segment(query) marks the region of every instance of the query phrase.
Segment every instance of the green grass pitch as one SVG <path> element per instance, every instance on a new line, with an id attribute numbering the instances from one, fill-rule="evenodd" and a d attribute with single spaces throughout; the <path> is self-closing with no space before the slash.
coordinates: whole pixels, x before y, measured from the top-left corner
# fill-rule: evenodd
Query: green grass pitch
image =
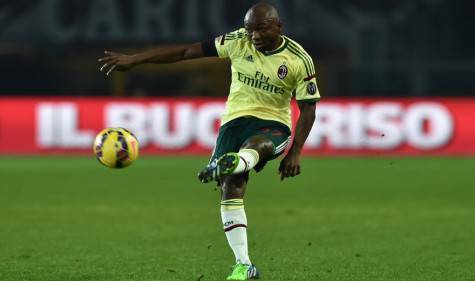
<path id="1" fill-rule="evenodd" d="M 475 280 L 475 158 L 306 158 L 302 160 L 303 175 L 283 182 L 277 178 L 278 161 L 271 162 L 261 174 L 252 174 L 245 200 L 251 257 L 261 272 L 263 280 Z M 112 280 L 116 281 L 135 280 L 225 280 L 234 261 L 222 230 L 219 209 L 219 193 L 213 184 L 201 185 L 196 178 L 196 174 L 208 159 L 203 157 L 144 157 L 132 166 L 122 170 L 108 170 L 91 157 L 1 157 L 0 162 L 0 281 L 17 280 Z"/>

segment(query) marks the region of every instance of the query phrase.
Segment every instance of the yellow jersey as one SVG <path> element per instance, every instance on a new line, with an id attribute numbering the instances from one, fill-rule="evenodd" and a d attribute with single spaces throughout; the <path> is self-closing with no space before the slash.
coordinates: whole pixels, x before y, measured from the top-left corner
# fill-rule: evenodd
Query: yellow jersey
<path id="1" fill-rule="evenodd" d="M 244 28 L 215 38 L 215 47 L 220 58 L 227 58 L 231 59 L 232 80 L 224 114 L 221 121 L 221 125 L 236 118 L 244 116 L 254 116 L 261 119 L 278 121 L 291 128 L 290 102 L 294 92 L 297 101 L 318 101 L 320 97 L 316 81 L 316 72 L 312 59 L 300 45 L 286 36 L 282 36 L 282 43 L 275 51 L 262 52 L 257 50 L 249 39 Z"/>

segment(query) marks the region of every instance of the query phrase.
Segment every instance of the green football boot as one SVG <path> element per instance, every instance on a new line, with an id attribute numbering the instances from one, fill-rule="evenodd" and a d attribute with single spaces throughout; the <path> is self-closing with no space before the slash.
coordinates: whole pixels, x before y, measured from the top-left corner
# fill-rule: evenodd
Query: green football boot
<path id="1" fill-rule="evenodd" d="M 239 154 L 232 152 L 231 153 L 227 153 L 223 155 L 218 159 L 212 162 L 206 166 L 203 170 L 198 173 L 198 179 L 203 183 L 209 182 L 213 180 L 217 180 L 222 177 L 231 174 L 235 170 L 238 165 L 239 159 Z"/>
<path id="2" fill-rule="evenodd" d="M 253 265 L 239 264 L 234 265 L 233 270 L 230 276 L 228 276 L 226 280 L 239 281 L 244 280 L 257 279 L 259 278 L 259 274 L 256 267 Z"/>

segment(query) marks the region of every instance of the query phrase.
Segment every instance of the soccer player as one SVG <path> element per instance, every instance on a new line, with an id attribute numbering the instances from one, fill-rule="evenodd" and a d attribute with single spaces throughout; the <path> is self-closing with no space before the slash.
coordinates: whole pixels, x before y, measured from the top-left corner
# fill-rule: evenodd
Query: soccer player
<path id="1" fill-rule="evenodd" d="M 231 274 L 226 280 L 246 280 L 260 277 L 259 273 L 249 258 L 247 236 L 247 222 L 243 200 L 250 170 L 261 171 L 268 160 L 275 159 L 285 151 L 290 142 L 291 127 L 290 108 L 291 97 L 295 95 L 300 112 L 296 126 L 292 144 L 279 166 L 280 180 L 300 174 L 300 156 L 302 148 L 314 123 L 316 102 L 320 97 L 316 82 L 316 72 L 311 58 L 299 44 L 282 34 L 282 25 L 275 7 L 265 3 L 258 3 L 248 10 L 244 19 L 244 28 L 223 35 L 211 40 L 198 43 L 158 48 L 132 55 L 128 55 L 105 51 L 106 56 L 98 60 L 103 63 L 101 68 L 108 76 L 113 70 L 125 71 L 136 65 L 146 63 L 171 63 L 183 60 L 214 56 L 230 59 L 232 64 L 232 81 L 215 148 L 209 163 L 198 175 L 199 180 L 204 183 L 216 180 L 221 187 L 221 215 L 225 234 L 236 259 L 236 263 Z"/>

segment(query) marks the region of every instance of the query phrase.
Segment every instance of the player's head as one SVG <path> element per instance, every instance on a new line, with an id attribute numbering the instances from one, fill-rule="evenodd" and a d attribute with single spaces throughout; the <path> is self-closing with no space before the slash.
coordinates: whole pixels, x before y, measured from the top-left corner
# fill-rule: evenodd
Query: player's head
<path id="1" fill-rule="evenodd" d="M 280 36 L 282 32 L 282 25 L 277 10 L 272 5 L 265 3 L 258 3 L 249 9 L 246 14 L 244 20 L 244 25 L 248 33 L 249 38 L 258 51 L 270 51 L 277 48 L 280 42 Z"/>

